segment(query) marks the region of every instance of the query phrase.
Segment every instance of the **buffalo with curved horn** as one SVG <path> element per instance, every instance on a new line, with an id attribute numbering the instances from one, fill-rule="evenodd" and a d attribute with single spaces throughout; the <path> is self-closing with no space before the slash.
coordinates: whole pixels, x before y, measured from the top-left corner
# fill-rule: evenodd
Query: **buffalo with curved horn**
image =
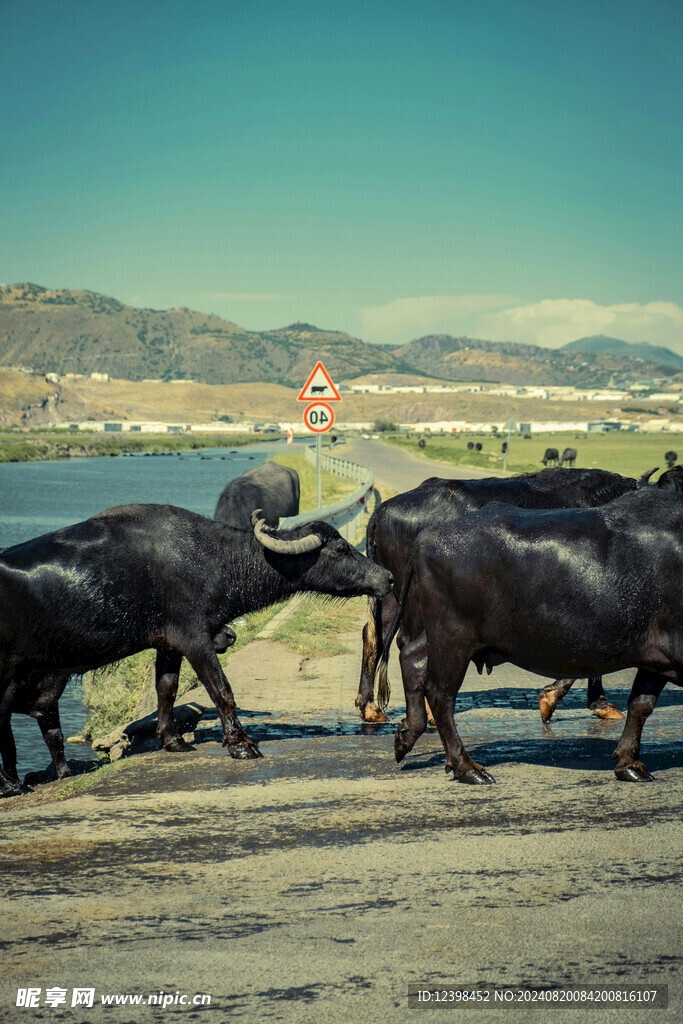
<path id="1" fill-rule="evenodd" d="M 86 521 L 0 552 L 0 751 L 5 769 L 0 769 L 0 794 L 21 793 L 9 717 L 13 710 L 27 710 L 46 721 L 50 748 L 59 775 L 67 774 L 57 704 L 68 677 L 105 666 L 147 648 L 157 650 L 158 735 L 167 750 L 189 750 L 174 724 L 173 711 L 181 659 L 186 657 L 218 710 L 228 751 L 235 759 L 261 756 L 238 720 L 233 694 L 215 649 L 232 641 L 223 624 L 298 592 L 322 593 L 345 598 L 362 595 L 381 598 L 390 591 L 393 581 L 390 572 L 367 559 L 349 545 L 331 525 L 321 521 L 286 531 L 270 531 L 259 518 L 252 531 L 235 529 L 179 507 L 143 503 L 110 509 Z"/>

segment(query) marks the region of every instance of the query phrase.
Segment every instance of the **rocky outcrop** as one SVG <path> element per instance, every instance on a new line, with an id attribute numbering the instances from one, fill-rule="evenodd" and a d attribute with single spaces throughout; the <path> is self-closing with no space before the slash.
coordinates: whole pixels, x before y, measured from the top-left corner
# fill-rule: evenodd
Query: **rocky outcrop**
<path id="1" fill-rule="evenodd" d="M 118 727 L 108 734 L 91 743 L 94 750 L 108 754 L 110 761 L 135 754 L 161 749 L 161 744 L 156 736 L 157 714 L 154 712 Z M 195 729 L 206 710 L 203 706 L 193 702 L 174 707 L 174 717 L 180 731 L 188 742 L 192 742 Z"/>

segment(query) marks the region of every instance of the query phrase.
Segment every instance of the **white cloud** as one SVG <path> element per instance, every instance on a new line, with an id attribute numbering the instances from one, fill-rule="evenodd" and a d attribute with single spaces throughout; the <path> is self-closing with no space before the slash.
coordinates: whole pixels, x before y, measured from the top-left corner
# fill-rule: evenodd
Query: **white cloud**
<path id="1" fill-rule="evenodd" d="M 603 306 L 586 299 L 542 300 L 525 306 L 518 306 L 482 315 L 477 322 L 478 336 L 492 340 L 525 342 L 550 347 L 558 347 L 573 340 L 597 334 L 603 334 L 632 342 L 646 341 L 655 345 L 661 345 L 683 354 L 683 308 L 672 302 L 630 303 Z"/>
<path id="2" fill-rule="evenodd" d="M 388 304 L 365 308 L 358 311 L 361 325 L 360 335 L 364 340 L 372 342 L 389 341 L 399 344 L 430 333 L 461 333 L 467 329 L 461 325 L 475 314 L 486 310 L 497 309 L 514 301 L 514 297 L 507 295 L 465 295 L 461 296 L 436 296 L 401 298 Z"/>

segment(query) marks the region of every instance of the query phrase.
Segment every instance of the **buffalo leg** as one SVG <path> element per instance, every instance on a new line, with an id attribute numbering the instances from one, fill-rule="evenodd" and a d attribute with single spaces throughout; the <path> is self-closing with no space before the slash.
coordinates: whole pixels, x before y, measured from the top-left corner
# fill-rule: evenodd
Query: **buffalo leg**
<path id="1" fill-rule="evenodd" d="M 544 723 L 549 721 L 556 708 L 559 703 L 569 691 L 576 679 L 559 679 L 546 685 L 538 694 L 539 707 L 542 720 Z"/>
<path id="2" fill-rule="evenodd" d="M 38 687 L 39 695 L 30 713 L 38 722 L 44 740 L 52 758 L 57 778 L 64 778 L 71 775 L 64 754 L 64 738 L 61 726 L 58 702 L 68 682 L 69 676 L 50 673 L 39 680 Z"/>
<path id="3" fill-rule="evenodd" d="M 64 739 L 60 721 L 58 705 L 56 700 L 43 711 L 31 712 L 37 720 L 44 740 L 51 755 L 57 778 L 61 779 L 71 775 L 64 755 Z"/>
<path id="4" fill-rule="evenodd" d="M 387 716 L 375 701 L 374 694 L 374 681 L 379 657 L 382 652 L 382 644 L 397 611 L 397 601 L 392 593 L 378 601 L 378 599 L 370 599 L 368 603 L 368 619 L 363 629 L 363 648 L 361 674 L 358 693 L 355 702 L 364 721 L 373 723 L 388 722 Z"/>
<path id="5" fill-rule="evenodd" d="M 616 720 L 625 718 L 623 714 L 613 703 L 608 701 L 602 685 L 602 677 L 589 677 L 587 691 L 587 708 L 592 711 L 598 717 L 604 720 Z"/>
<path id="6" fill-rule="evenodd" d="M 227 747 L 231 756 L 239 759 L 256 758 L 262 756 L 256 745 L 247 736 L 237 716 L 235 700 L 229 683 L 213 649 L 202 649 L 186 653 L 191 665 L 207 691 L 218 711 L 224 734 L 223 745 Z"/>
<path id="7" fill-rule="evenodd" d="M 16 751 L 16 747 L 11 727 L 11 720 L 9 716 L 0 728 L 0 754 L 5 773 L 15 782 L 19 784 L 19 780 L 16 768 L 17 762 Z"/>
<path id="8" fill-rule="evenodd" d="M 640 759 L 640 743 L 642 731 L 645 721 L 653 711 L 657 700 L 667 681 L 665 677 L 646 669 L 638 669 L 629 698 L 626 722 L 623 732 L 613 756 L 619 759 L 614 771 L 619 781 L 638 782 L 653 781 L 653 777 Z"/>
<path id="9" fill-rule="evenodd" d="M 603 689 L 601 677 L 590 677 L 588 681 L 587 698 L 587 708 L 593 711 L 596 716 L 602 719 L 620 719 L 624 717 L 617 707 L 608 701 Z M 542 722 L 548 722 L 560 701 L 566 696 L 576 679 L 559 679 L 547 685 L 538 693 L 538 699 Z"/>
<path id="10" fill-rule="evenodd" d="M 6 687 L 0 699 L 0 751 L 4 759 L 6 752 L 11 762 L 6 768 L 0 768 L 0 796 L 7 797 L 22 794 L 22 788 L 16 774 L 16 749 L 11 729 L 11 709 L 18 689 L 17 682 L 13 679 Z"/>
<path id="11" fill-rule="evenodd" d="M 426 695 L 447 755 L 446 771 L 452 770 L 457 781 L 470 784 L 490 784 L 496 782 L 485 768 L 472 760 L 459 737 L 454 717 L 455 699 L 464 679 L 470 659 L 459 654 L 452 638 L 441 634 L 437 637 L 428 637 L 429 653 L 426 683 Z"/>
<path id="12" fill-rule="evenodd" d="M 427 667 L 427 645 L 426 636 L 423 632 L 417 639 L 402 646 L 400 652 L 400 662 L 406 702 L 406 716 L 396 730 L 394 744 L 396 762 L 399 763 L 412 748 L 417 740 L 424 732 L 427 726 L 427 717 L 424 698 Z"/>
<path id="13" fill-rule="evenodd" d="M 177 693 L 182 655 L 174 651 L 157 651 L 155 670 L 155 682 L 158 701 L 158 708 L 156 734 L 166 750 L 173 752 L 181 752 L 190 751 L 195 749 L 183 739 L 176 726 L 173 715 L 173 709 Z"/>

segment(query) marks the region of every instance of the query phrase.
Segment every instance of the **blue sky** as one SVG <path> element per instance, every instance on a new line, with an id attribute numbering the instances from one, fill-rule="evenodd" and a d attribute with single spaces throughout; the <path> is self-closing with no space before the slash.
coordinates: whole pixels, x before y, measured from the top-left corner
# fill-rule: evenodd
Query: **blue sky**
<path id="1" fill-rule="evenodd" d="M 683 8 L 677 0 L 628 0 L 353 2 L 260 2 L 153 0 L 0 0 L 1 37 L 0 281 L 97 290 L 131 304 L 163 308 L 188 305 L 258 330 L 303 320 L 379 342 L 399 343 L 435 330 L 556 345 L 591 332 L 668 345 L 683 353 L 681 274 Z"/>

